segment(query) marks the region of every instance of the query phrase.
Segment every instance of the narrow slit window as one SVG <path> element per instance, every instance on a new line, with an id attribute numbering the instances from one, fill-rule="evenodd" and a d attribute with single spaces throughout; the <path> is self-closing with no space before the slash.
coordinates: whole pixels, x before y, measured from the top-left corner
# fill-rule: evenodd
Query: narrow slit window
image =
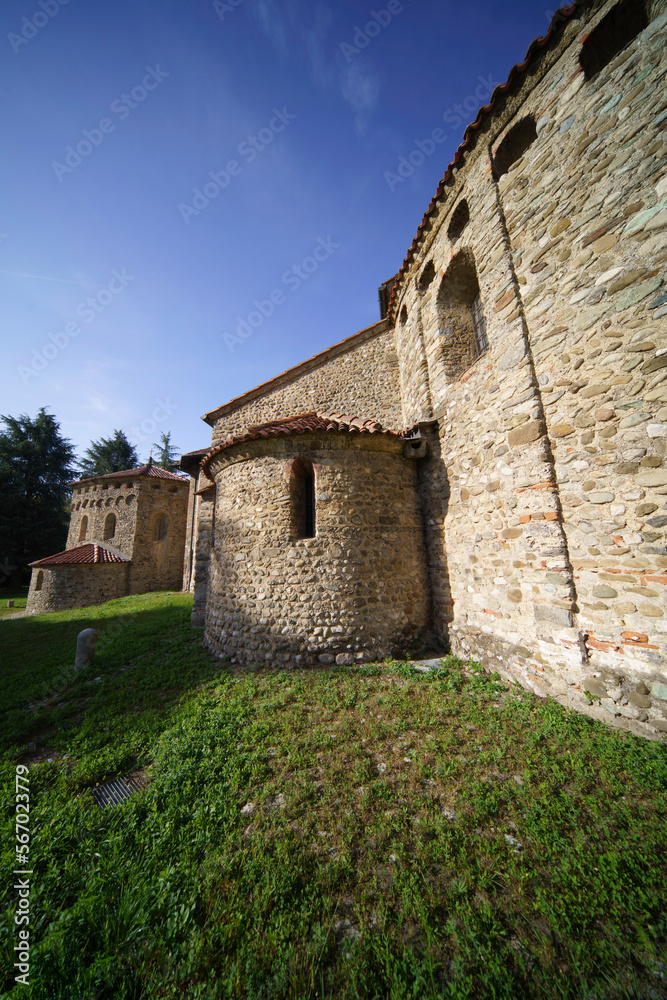
<path id="1" fill-rule="evenodd" d="M 86 539 L 88 526 L 88 518 L 84 515 L 81 520 L 80 526 L 79 537 L 79 541 L 82 541 Z"/>
<path id="2" fill-rule="evenodd" d="M 156 518 L 154 528 L 154 541 L 156 542 L 163 541 L 167 537 L 169 525 L 169 520 L 167 514 L 161 514 Z"/>
<path id="3" fill-rule="evenodd" d="M 294 535 L 298 539 L 316 537 L 315 473 L 312 463 L 308 459 L 298 458 L 293 464 L 291 474 L 292 518 Z"/>
<path id="4" fill-rule="evenodd" d="M 311 538 L 315 537 L 315 488 L 314 473 L 311 465 L 311 467 L 304 480 L 304 530 L 303 538 Z"/>
<path id="5" fill-rule="evenodd" d="M 478 356 L 490 349 L 486 330 L 486 323 L 480 293 L 478 292 L 472 304 L 471 309 L 473 329 Z"/>
<path id="6" fill-rule="evenodd" d="M 42 571 L 40 570 L 37 575 L 35 586 L 35 590 L 38 591 L 42 589 L 44 576 Z"/>

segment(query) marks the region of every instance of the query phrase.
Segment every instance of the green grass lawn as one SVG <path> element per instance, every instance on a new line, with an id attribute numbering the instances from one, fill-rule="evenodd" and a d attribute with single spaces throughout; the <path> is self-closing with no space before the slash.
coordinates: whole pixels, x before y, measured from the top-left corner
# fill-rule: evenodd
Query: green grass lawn
<path id="1" fill-rule="evenodd" d="M 398 662 L 357 668 L 232 670 L 206 653 L 189 625 L 190 595 L 152 594 L 80 610 L 2 622 L 2 849 L 1 996 L 31 1000 L 160 1000 L 171 998 L 323 999 L 542 998 L 658 1000 L 667 996 L 666 759 L 665 746 L 607 728 L 448 658 L 428 676 Z M 17 762 L 30 767 L 31 985 L 15 984 L 15 769 Z M 123 805 L 100 811 L 91 789 L 105 778 L 137 773 L 148 787 Z M 76 674 L 71 669 L 77 632 L 88 625 L 99 630 L 95 665 Z"/>
<path id="2" fill-rule="evenodd" d="M 25 610 L 26 606 L 29 588 L 25 587 L 16 589 L 0 588 L 0 618 L 10 614 L 13 614 Z M 7 605 L 9 600 L 14 600 L 14 607 L 8 607 Z"/>

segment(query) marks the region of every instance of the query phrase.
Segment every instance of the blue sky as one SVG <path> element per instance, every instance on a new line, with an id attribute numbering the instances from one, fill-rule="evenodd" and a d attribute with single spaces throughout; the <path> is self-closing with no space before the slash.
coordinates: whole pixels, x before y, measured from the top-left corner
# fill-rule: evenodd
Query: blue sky
<path id="1" fill-rule="evenodd" d="M 374 4 L 352 0 L 115 0 L 114 4 L 75 0 L 4 0 L 0 21 L 0 85 L 3 92 L 0 235 L 1 413 L 16 415 L 47 407 L 79 449 L 121 427 L 145 458 L 163 430 L 183 452 L 210 444 L 210 429 L 199 418 L 221 404 L 378 320 L 377 287 L 398 270 L 440 178 L 478 107 L 523 56 L 531 39 L 546 32 L 551 9 L 529 0 L 389 0 Z M 398 164 L 411 156 L 418 165 L 410 176 L 399 179 Z"/>

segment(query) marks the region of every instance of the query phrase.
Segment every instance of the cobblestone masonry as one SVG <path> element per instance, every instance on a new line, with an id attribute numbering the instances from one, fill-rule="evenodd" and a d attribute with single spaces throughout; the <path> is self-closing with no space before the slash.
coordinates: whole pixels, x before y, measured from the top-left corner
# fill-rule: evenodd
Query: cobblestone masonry
<path id="1" fill-rule="evenodd" d="M 400 652 L 428 627 L 428 606 L 423 539 L 415 461 L 403 457 L 404 442 L 399 439 L 342 432 L 282 437 L 231 446 L 212 460 L 210 470 L 216 481 L 215 543 L 211 553 L 205 640 L 212 649 L 237 660 L 350 664 Z M 317 535 L 311 538 L 295 538 L 290 481 L 295 460 L 300 457 L 312 462 L 315 472 Z"/>
<path id="2" fill-rule="evenodd" d="M 284 416 L 317 410 L 332 411 L 363 415 L 368 412 L 388 429 L 400 429 L 402 422 L 397 358 L 391 324 L 383 321 L 359 333 L 302 364 L 213 412 L 204 418 L 213 426 L 213 446 L 244 431 L 248 425 L 257 425 Z"/>
<path id="3" fill-rule="evenodd" d="M 395 641 L 396 625 L 370 596 L 394 585 L 389 545 L 381 559 L 370 558 L 378 541 L 365 517 L 372 508 L 400 517 L 405 489 L 418 489 L 427 555 L 420 565 L 416 548 L 401 573 L 418 581 L 408 619 L 417 631 L 425 626 L 419 588 L 425 579 L 432 625 L 455 650 L 568 705 L 654 738 L 667 730 L 667 541 L 667 298 L 664 281 L 667 187 L 666 0 L 587 0 L 555 16 L 550 35 L 496 92 L 449 170 L 396 282 L 388 320 L 209 414 L 214 446 L 252 425 L 312 409 L 357 413 L 395 429 L 420 421 L 424 458 L 392 467 L 383 455 L 378 492 L 358 471 L 359 450 L 317 453 L 318 478 L 349 483 L 365 504 L 317 500 L 318 538 L 284 542 L 284 462 L 304 446 L 299 438 L 234 447 L 244 457 L 228 468 L 216 457 L 217 505 L 201 503 L 198 624 L 208 616 L 208 641 L 219 651 L 246 658 L 265 657 L 379 655 Z M 412 498 L 403 512 L 412 519 L 417 508 Z M 368 603 L 348 603 L 353 592 Z"/>
<path id="4" fill-rule="evenodd" d="M 64 610 L 100 604 L 127 594 L 129 563 L 124 563 L 106 564 L 63 565 L 51 568 L 33 569 L 27 607 L 30 612 L 39 613 Z M 37 591 L 38 580 L 42 587 Z"/>

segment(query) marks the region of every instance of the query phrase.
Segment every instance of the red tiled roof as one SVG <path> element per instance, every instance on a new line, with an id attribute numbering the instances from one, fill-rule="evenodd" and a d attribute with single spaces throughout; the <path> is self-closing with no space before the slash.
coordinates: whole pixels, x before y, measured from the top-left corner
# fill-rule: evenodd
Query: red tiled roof
<path id="1" fill-rule="evenodd" d="M 114 479 L 154 478 L 172 480 L 182 483 L 187 483 L 187 481 L 183 476 L 172 473 L 157 466 L 149 462 L 148 464 L 134 469 L 108 473 L 97 476 L 84 479 L 73 482 L 67 485 L 74 486 L 90 483 L 103 480 Z"/>
<path id="2" fill-rule="evenodd" d="M 378 434 L 399 438 L 406 436 L 412 429 L 399 432 L 384 429 L 381 424 L 374 420 L 339 414 L 333 414 L 317 411 L 286 418 L 283 418 L 256 426 L 249 426 L 246 433 L 229 439 L 209 452 L 203 460 L 201 466 L 207 477 L 212 481 L 208 468 L 211 460 L 225 449 L 237 444 L 259 439 L 280 436 L 297 435 L 316 432 L 366 434 Z"/>
<path id="3" fill-rule="evenodd" d="M 546 35 L 535 39 L 530 43 L 523 63 L 514 65 L 510 71 L 506 83 L 497 86 L 493 92 L 488 104 L 480 108 L 475 120 L 466 127 L 463 140 L 449 165 L 425 214 L 394 283 L 388 307 L 388 317 L 393 319 L 393 309 L 403 277 L 409 266 L 422 238 L 428 227 L 430 218 L 436 208 L 437 203 L 460 160 L 473 139 L 475 133 L 482 125 L 484 118 L 494 110 L 497 99 L 509 90 L 516 77 L 525 72 L 531 63 L 537 51 L 543 49 L 549 45 L 559 25 L 570 19 L 582 7 L 582 0 L 575 0 L 571 5 L 559 8 L 553 15 Z"/>
<path id="4" fill-rule="evenodd" d="M 35 567 L 61 565 L 84 564 L 117 563 L 126 563 L 130 560 L 96 543 L 88 543 L 53 555 L 31 563 L 29 565 Z"/>

